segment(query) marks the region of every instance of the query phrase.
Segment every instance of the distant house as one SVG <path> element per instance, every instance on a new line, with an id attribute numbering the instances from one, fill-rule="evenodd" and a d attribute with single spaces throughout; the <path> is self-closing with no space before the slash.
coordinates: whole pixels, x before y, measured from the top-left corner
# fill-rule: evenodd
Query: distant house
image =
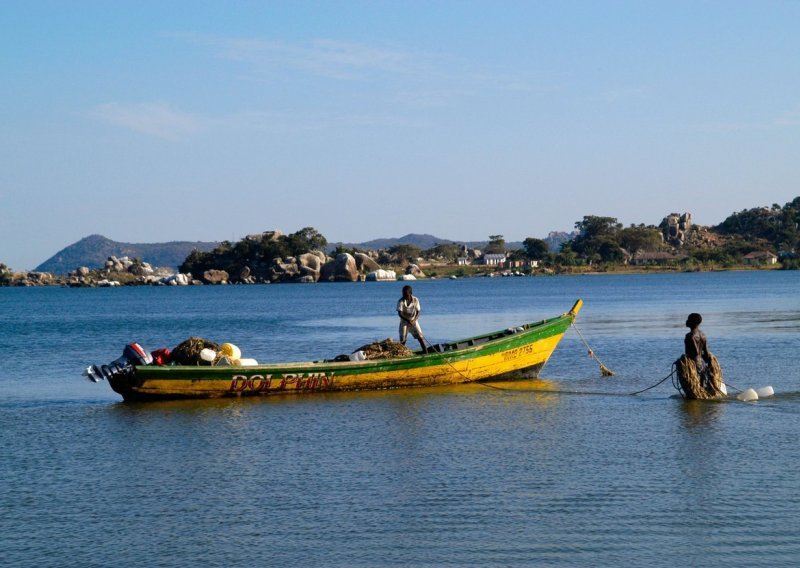
<path id="1" fill-rule="evenodd" d="M 540 260 L 520 259 L 515 260 L 509 259 L 504 264 L 505 268 L 514 269 L 538 268 L 540 265 Z"/>
<path id="2" fill-rule="evenodd" d="M 668 265 L 676 263 L 686 259 L 686 255 L 676 255 L 669 252 L 639 252 L 633 255 L 631 262 L 632 264 L 637 266 L 656 265 Z"/>
<path id="3" fill-rule="evenodd" d="M 753 251 L 743 257 L 743 263 L 750 265 L 772 265 L 777 263 L 778 259 L 778 256 L 768 251 Z"/>
<path id="4" fill-rule="evenodd" d="M 481 258 L 482 264 L 489 266 L 504 266 L 506 259 L 506 254 L 495 254 L 491 253 L 489 254 L 484 254 Z"/>
<path id="5" fill-rule="evenodd" d="M 457 260 L 457 264 L 460 266 L 465 266 L 471 264 L 471 259 L 468 257 L 459 257 Z"/>

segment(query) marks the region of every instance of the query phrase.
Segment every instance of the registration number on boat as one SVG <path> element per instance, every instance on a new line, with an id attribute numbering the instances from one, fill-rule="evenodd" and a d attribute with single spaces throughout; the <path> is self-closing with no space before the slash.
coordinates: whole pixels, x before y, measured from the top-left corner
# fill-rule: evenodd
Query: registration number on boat
<path id="1" fill-rule="evenodd" d="M 525 346 L 519 347 L 508 351 L 503 354 L 504 360 L 506 361 L 534 353 L 534 347 L 531 345 L 527 345 Z"/>

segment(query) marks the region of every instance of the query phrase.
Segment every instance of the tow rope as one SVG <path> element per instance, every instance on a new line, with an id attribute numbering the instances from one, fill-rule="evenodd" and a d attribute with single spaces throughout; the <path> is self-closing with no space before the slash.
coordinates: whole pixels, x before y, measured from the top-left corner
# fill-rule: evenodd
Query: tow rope
<path id="1" fill-rule="evenodd" d="M 596 355 L 593 349 L 589 345 L 583 336 L 578 328 L 573 321 L 571 324 L 586 347 L 587 348 L 589 357 L 597 362 L 599 366 L 602 376 L 607 377 L 613 376 L 616 374 L 602 363 Z"/>

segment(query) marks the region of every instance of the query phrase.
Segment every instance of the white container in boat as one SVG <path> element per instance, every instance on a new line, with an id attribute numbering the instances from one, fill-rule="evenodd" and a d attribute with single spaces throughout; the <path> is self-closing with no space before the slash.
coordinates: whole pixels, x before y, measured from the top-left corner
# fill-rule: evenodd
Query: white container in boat
<path id="1" fill-rule="evenodd" d="M 759 396 L 755 390 L 751 388 L 748 388 L 737 395 L 737 399 L 745 402 L 754 401 L 758 400 Z"/>
<path id="2" fill-rule="evenodd" d="M 241 351 L 239 347 L 233 344 L 229 343 L 223 343 L 219 349 L 219 353 L 229 357 L 233 360 L 240 359 L 241 357 Z"/>
<path id="3" fill-rule="evenodd" d="M 769 386 L 765 386 L 755 390 L 760 399 L 761 398 L 765 398 L 774 395 L 774 391 L 773 387 Z"/>
<path id="4" fill-rule="evenodd" d="M 358 350 L 349 355 L 350 362 L 351 361 L 362 361 L 366 360 L 366 353 L 362 350 Z"/>
<path id="5" fill-rule="evenodd" d="M 205 348 L 200 351 L 200 357 L 203 361 L 212 362 L 216 357 L 216 353 L 213 349 Z"/>
<path id="6" fill-rule="evenodd" d="M 243 358 L 238 360 L 241 366 L 257 366 L 258 364 L 256 359 L 250 358 Z"/>

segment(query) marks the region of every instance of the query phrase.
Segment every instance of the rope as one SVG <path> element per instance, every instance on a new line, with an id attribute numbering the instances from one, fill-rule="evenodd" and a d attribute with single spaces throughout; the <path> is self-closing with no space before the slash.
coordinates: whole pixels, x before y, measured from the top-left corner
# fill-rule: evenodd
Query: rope
<path id="1" fill-rule="evenodd" d="M 644 389 L 634 392 L 628 394 L 632 396 L 640 394 L 647 391 L 652 389 L 666 381 L 668 379 L 672 378 L 673 386 L 675 386 L 675 376 L 676 372 L 674 363 L 673 363 L 671 371 L 668 375 L 653 385 Z"/>
<path id="2" fill-rule="evenodd" d="M 445 358 L 445 362 L 457 373 L 468 382 L 475 382 L 462 372 L 453 365 L 450 361 Z M 432 345 L 422 333 L 420 335 L 423 341 L 427 345 L 426 349 L 430 349 L 431 352 L 436 352 Z"/>
<path id="3" fill-rule="evenodd" d="M 673 362 L 670 373 L 656 383 L 644 389 L 629 393 L 612 393 L 590 392 L 564 391 L 537 391 L 540 392 L 549 392 L 555 394 L 559 393 L 564 394 L 585 394 L 608 395 L 612 396 L 620 394 L 625 394 L 629 396 L 634 396 L 650 390 L 662 384 L 668 379 L 672 378 L 672 385 L 683 395 L 681 388 L 676 382 L 676 366 Z M 614 376 L 614 373 L 603 364 L 596 356 L 573 321 L 572 325 L 588 350 L 589 356 L 598 362 L 601 372 L 605 376 Z M 457 373 L 470 382 L 478 384 L 485 387 L 497 390 L 505 390 L 516 391 L 519 389 L 510 389 L 493 385 L 479 381 L 472 381 L 458 369 L 448 361 L 444 361 Z M 422 337 L 423 341 L 433 350 L 433 346 L 423 334 Z"/>
<path id="4" fill-rule="evenodd" d="M 679 386 L 676 382 L 676 367 L 674 362 L 670 373 L 656 383 L 644 389 L 629 393 L 612 393 L 583 391 L 541 391 L 537 390 L 537 392 L 547 392 L 557 394 L 591 394 L 596 395 L 619 396 L 619 395 L 634 396 L 650 390 L 660 385 L 672 377 L 673 386 L 683 394 Z M 520 389 L 509 389 L 488 384 L 480 383 L 484 386 L 496 389 L 497 390 L 510 390 L 517 391 Z"/>
<path id="5" fill-rule="evenodd" d="M 612 371 L 601 362 L 587 342 L 573 321 L 571 325 L 575 330 L 580 338 L 582 340 L 588 351 L 589 357 L 595 360 L 599 365 L 600 370 L 602 375 L 608 377 L 613 376 L 616 374 Z"/>

